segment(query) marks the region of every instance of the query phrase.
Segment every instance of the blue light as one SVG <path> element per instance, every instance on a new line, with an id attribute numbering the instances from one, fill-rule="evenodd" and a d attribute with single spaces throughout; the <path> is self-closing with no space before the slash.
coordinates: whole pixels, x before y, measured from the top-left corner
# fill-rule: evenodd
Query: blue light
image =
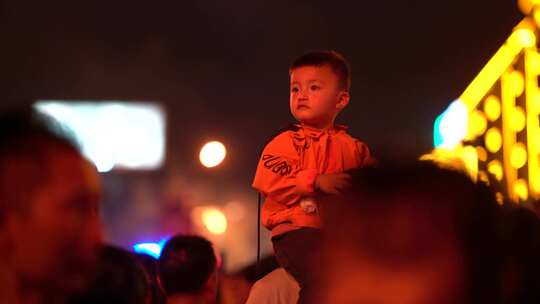
<path id="1" fill-rule="evenodd" d="M 434 125 L 434 144 L 435 148 L 439 148 L 452 149 L 461 143 L 467 134 L 468 124 L 468 110 L 465 104 L 461 100 L 457 99 L 449 105 L 446 110 L 436 118 Z"/>
<path id="2" fill-rule="evenodd" d="M 434 139 L 433 137 L 434 143 L 434 147 L 436 147 L 436 148 L 442 145 L 443 141 L 443 138 L 440 129 L 440 124 L 443 117 L 443 113 L 436 118 L 434 125 Z"/>
<path id="3" fill-rule="evenodd" d="M 139 243 L 134 245 L 133 248 L 136 253 L 146 254 L 151 256 L 157 259 L 160 257 L 161 253 L 163 247 L 167 241 L 167 237 L 166 238 L 157 243 L 150 242 L 146 243 Z"/>

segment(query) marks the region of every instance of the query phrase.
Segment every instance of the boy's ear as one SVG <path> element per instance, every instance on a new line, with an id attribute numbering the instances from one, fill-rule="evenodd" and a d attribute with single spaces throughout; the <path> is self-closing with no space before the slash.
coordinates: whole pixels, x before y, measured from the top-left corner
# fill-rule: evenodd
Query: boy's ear
<path id="1" fill-rule="evenodd" d="M 345 108 L 349 103 L 350 97 L 349 92 L 345 91 L 341 91 L 338 96 L 338 99 L 336 105 L 336 109 L 341 110 Z"/>

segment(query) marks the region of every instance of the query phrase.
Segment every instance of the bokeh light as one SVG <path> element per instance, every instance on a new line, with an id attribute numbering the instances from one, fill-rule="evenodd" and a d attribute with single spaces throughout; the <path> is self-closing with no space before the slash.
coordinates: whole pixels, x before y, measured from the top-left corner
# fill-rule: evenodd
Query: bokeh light
<path id="1" fill-rule="evenodd" d="M 487 159 L 487 152 L 484 148 L 479 146 L 480 147 L 476 147 L 478 158 L 479 161 L 485 162 Z"/>
<path id="2" fill-rule="evenodd" d="M 503 168 L 501 162 L 498 160 L 492 160 L 488 165 L 488 172 L 492 174 L 496 179 L 496 180 L 501 181 L 503 177 Z"/>
<path id="3" fill-rule="evenodd" d="M 513 168 L 518 169 L 524 166 L 527 160 L 527 152 L 526 147 L 521 143 L 517 143 L 519 144 L 516 144 L 512 147 L 510 161 L 511 159 L 511 164 Z"/>
<path id="4" fill-rule="evenodd" d="M 437 118 L 434 125 L 434 146 L 437 148 L 443 148 L 452 149 L 462 141 L 467 134 L 468 126 L 468 116 L 467 107 L 459 99 L 450 104 L 450 106 L 440 115 Z"/>
<path id="5" fill-rule="evenodd" d="M 521 28 L 516 30 L 515 30 L 510 37 L 509 40 L 510 43 L 516 46 L 523 47 L 531 47 L 535 45 L 536 43 L 536 37 L 534 33 L 534 32 L 529 29 L 525 28 Z"/>
<path id="6" fill-rule="evenodd" d="M 498 119 L 500 117 L 501 111 L 501 107 L 499 99 L 495 96 L 492 95 L 485 100 L 484 107 L 484 113 L 485 111 L 487 117 L 490 121 L 494 121 Z"/>
<path id="7" fill-rule="evenodd" d="M 523 74 L 519 71 L 514 71 L 510 73 L 509 83 L 510 81 L 510 86 L 512 89 L 516 97 L 522 95 L 524 91 L 524 87 L 525 87 Z"/>
<path id="8" fill-rule="evenodd" d="M 62 126 L 71 131 L 81 145 L 83 154 L 95 164 L 99 172 L 107 172 L 115 168 L 138 169 L 146 170 L 159 168 L 163 163 L 165 155 L 165 112 L 158 103 L 103 101 L 66 101 L 44 100 L 37 102 L 34 106 L 38 111 L 49 115 L 56 119 Z"/>
<path id="9" fill-rule="evenodd" d="M 471 114 L 469 122 L 470 131 L 469 131 L 471 135 L 477 136 L 482 135 L 485 131 L 487 127 L 487 121 L 483 113 L 477 110 L 474 110 Z"/>
<path id="10" fill-rule="evenodd" d="M 526 181 L 522 179 L 518 179 L 514 184 L 514 193 L 519 199 L 524 201 L 527 200 L 528 196 L 528 187 Z"/>
<path id="11" fill-rule="evenodd" d="M 485 137 L 485 143 L 487 148 L 491 153 L 495 153 L 500 150 L 500 149 L 502 145 L 502 137 L 500 131 L 496 128 L 493 127 L 488 130 Z"/>
<path id="12" fill-rule="evenodd" d="M 226 156 L 226 148 L 221 142 L 217 141 L 212 141 L 207 143 L 206 143 L 200 151 L 199 156 L 200 161 L 202 165 L 208 168 L 216 167 L 222 163 Z"/>
<path id="13" fill-rule="evenodd" d="M 515 107 L 512 112 L 510 118 L 510 127 L 511 127 L 513 131 L 518 132 L 522 131 L 525 127 L 526 123 L 526 117 L 525 113 L 521 107 Z"/>
<path id="14" fill-rule="evenodd" d="M 213 234 L 219 235 L 225 233 L 227 229 L 227 220 L 223 212 L 215 208 L 206 208 L 202 213 L 202 221 L 204 225 L 209 232 Z"/>

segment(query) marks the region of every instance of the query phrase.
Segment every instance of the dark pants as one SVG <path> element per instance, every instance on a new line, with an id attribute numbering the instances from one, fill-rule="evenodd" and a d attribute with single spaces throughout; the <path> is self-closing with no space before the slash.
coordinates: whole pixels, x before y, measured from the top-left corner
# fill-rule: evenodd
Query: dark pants
<path id="1" fill-rule="evenodd" d="M 321 230 L 312 228 L 301 228 L 273 238 L 272 239 L 275 254 L 279 265 L 292 275 L 300 285 L 301 289 L 298 303 L 313 303 L 309 299 L 314 293 L 314 289 L 318 281 L 318 269 L 321 268 L 313 265 L 313 260 L 318 253 L 321 240 Z"/>

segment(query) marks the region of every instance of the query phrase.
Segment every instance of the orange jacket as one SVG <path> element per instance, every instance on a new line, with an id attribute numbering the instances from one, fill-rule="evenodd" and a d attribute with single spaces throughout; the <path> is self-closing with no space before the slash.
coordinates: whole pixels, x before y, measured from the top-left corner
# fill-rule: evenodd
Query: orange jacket
<path id="1" fill-rule="evenodd" d="M 261 219 L 264 226 L 272 231 L 272 237 L 303 227 L 321 228 L 321 212 L 306 213 L 300 205 L 300 201 L 305 198 L 315 197 L 316 191 L 314 184 L 316 176 L 320 174 L 336 173 L 363 166 L 370 161 L 370 154 L 366 145 L 348 134 L 345 126 L 339 126 L 326 130 L 320 130 L 296 124 L 294 129 L 285 131 L 276 136 L 264 149 L 260 159 L 252 186 L 264 196 L 265 200 L 261 215 Z"/>

